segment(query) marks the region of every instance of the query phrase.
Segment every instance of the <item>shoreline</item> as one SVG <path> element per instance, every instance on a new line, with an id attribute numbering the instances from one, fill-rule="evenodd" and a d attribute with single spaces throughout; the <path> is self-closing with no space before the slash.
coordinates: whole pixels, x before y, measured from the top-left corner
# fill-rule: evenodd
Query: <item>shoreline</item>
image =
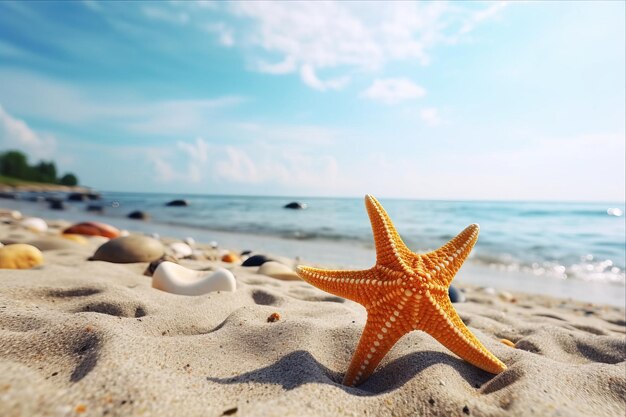
<path id="1" fill-rule="evenodd" d="M 72 222 L 89 221 L 101 221 L 112 224 L 120 228 L 150 235 L 155 233 L 161 236 L 180 240 L 190 237 L 201 243 L 217 242 L 221 248 L 229 249 L 235 251 L 252 250 L 263 253 L 269 253 L 294 259 L 313 265 L 343 269 L 364 269 L 372 266 L 375 258 L 374 250 L 361 245 L 336 241 L 318 240 L 299 240 L 270 236 L 249 234 L 244 232 L 230 232 L 175 225 L 93 214 L 88 212 L 71 210 L 57 211 L 50 210 L 37 203 L 11 200 L 0 200 L 0 207 L 19 210 L 29 216 L 40 216 L 46 219 L 67 220 Z M 622 307 L 626 305 L 626 287 L 617 283 L 596 282 L 577 279 L 562 279 L 545 276 L 538 276 L 528 272 L 506 270 L 472 261 L 471 255 L 453 282 L 459 285 L 466 284 L 494 288 L 502 290 L 528 293 Z"/>

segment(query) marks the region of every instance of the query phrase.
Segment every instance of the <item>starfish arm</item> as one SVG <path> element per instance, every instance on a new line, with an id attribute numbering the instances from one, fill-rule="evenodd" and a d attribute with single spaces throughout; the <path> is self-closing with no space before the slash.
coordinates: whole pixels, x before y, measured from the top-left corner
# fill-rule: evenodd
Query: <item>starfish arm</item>
<path id="1" fill-rule="evenodd" d="M 372 282 L 376 282 L 376 276 L 372 270 L 326 270 L 299 265 L 296 269 L 297 274 L 305 281 L 314 286 L 322 290 L 338 296 L 352 300 L 361 304 L 366 304 L 372 294 L 373 286 Z"/>
<path id="2" fill-rule="evenodd" d="M 472 224 L 466 228 L 454 238 L 440 248 L 436 250 L 423 255 L 413 254 L 414 264 L 418 258 L 420 262 L 427 271 L 438 281 L 444 285 L 449 285 L 460 268 L 470 253 L 478 238 L 479 228 L 478 224 Z"/>
<path id="3" fill-rule="evenodd" d="M 368 195 L 365 198 L 366 208 L 369 216 L 373 233 L 376 248 L 377 264 L 386 266 L 391 268 L 404 270 L 410 272 L 403 259 L 407 259 L 411 257 L 412 253 L 407 247 L 397 232 L 391 220 L 382 206 L 375 197 Z"/>
<path id="4" fill-rule="evenodd" d="M 365 381 L 374 371 L 378 365 L 388 352 L 395 344 L 406 332 L 399 321 L 397 321 L 393 310 L 386 306 L 382 306 L 378 308 L 369 310 L 366 324 L 348 369 L 343 380 L 343 384 L 349 386 L 355 386 Z"/>
<path id="5" fill-rule="evenodd" d="M 429 310 L 428 319 L 424 320 L 420 323 L 419 328 L 432 336 L 448 349 L 466 361 L 490 373 L 497 374 L 507 369 L 506 365 L 491 353 L 465 325 L 456 312 L 446 295 L 436 299 L 430 295 L 426 298 L 431 302 L 425 301 L 422 307 Z"/>

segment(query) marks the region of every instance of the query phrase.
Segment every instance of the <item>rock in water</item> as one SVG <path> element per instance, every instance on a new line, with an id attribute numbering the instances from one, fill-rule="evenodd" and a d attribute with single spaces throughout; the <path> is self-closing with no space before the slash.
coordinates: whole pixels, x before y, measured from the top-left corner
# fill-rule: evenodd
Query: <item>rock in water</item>
<path id="1" fill-rule="evenodd" d="M 54 198 L 56 199 L 50 199 L 49 202 L 49 209 L 54 210 L 64 210 L 65 208 L 64 202 L 60 199 Z"/>
<path id="2" fill-rule="evenodd" d="M 291 209 L 304 209 L 308 206 L 304 203 L 298 202 L 290 202 L 284 206 L 284 208 Z"/>
<path id="3" fill-rule="evenodd" d="M 185 295 L 200 295 L 216 291 L 226 291 L 233 292 L 236 288 L 236 281 L 234 275 L 226 269 L 220 268 L 213 272 L 191 270 L 175 263 L 165 261 L 160 263 L 154 272 L 152 286 L 157 289 L 174 294 Z"/>
<path id="4" fill-rule="evenodd" d="M 43 256 L 40 250 L 33 246 L 26 244 L 18 243 L 0 247 L 0 269 L 28 269 L 43 264 Z"/>
<path id="5" fill-rule="evenodd" d="M 120 231 L 116 228 L 107 224 L 96 222 L 84 222 L 75 224 L 64 230 L 63 233 L 72 234 L 86 235 L 91 236 L 102 236 L 108 238 L 115 238 L 120 235 Z"/>
<path id="6" fill-rule="evenodd" d="M 99 247 L 91 259 L 116 263 L 150 262 L 162 257 L 164 253 L 163 245 L 158 241 L 147 236 L 135 235 L 130 235 L 113 239 Z"/>
<path id="7" fill-rule="evenodd" d="M 150 215 L 148 213 L 141 211 L 133 211 L 127 215 L 128 218 L 133 219 L 144 220 L 148 220 L 150 219 Z"/>
<path id="8" fill-rule="evenodd" d="M 166 206 L 179 207 L 189 206 L 189 204 L 188 200 L 180 199 L 175 199 L 177 200 L 168 201 L 170 202 L 166 203 Z"/>
<path id="9" fill-rule="evenodd" d="M 249 257 L 242 263 L 242 266 L 248 267 L 253 266 L 260 266 L 266 262 L 272 260 L 263 255 L 253 255 Z"/>
<path id="10" fill-rule="evenodd" d="M 457 287 L 450 285 L 448 292 L 449 297 L 452 303 L 456 303 L 465 302 L 466 298 L 463 292 L 460 291 Z"/>

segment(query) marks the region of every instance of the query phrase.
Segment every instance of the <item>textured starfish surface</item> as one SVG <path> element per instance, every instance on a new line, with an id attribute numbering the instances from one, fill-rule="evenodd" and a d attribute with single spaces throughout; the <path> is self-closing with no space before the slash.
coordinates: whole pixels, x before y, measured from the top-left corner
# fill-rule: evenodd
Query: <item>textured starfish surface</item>
<path id="1" fill-rule="evenodd" d="M 413 330 L 424 330 L 454 353 L 470 363 L 488 372 L 496 374 L 506 370 L 506 365 L 488 351 L 464 324 L 453 307 L 448 295 L 449 285 L 477 241 L 479 228 L 476 224 L 470 225 L 457 236 L 437 250 L 424 254 L 413 253 L 403 242 L 383 207 L 373 196 L 367 195 L 364 200 L 371 221 L 376 249 L 376 265 L 366 270 L 324 270 L 300 265 L 297 270 L 300 277 L 311 284 L 325 291 L 361 303 L 367 309 L 367 320 L 364 330 L 343 381 L 343 385 L 354 386 L 363 382 L 369 377 L 386 354 L 403 335 Z"/>

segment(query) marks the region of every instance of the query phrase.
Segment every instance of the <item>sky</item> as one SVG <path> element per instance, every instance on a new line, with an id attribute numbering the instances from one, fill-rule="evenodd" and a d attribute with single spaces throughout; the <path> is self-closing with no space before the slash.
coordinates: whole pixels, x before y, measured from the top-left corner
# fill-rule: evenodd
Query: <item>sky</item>
<path id="1" fill-rule="evenodd" d="M 625 2 L 314 2 L 44 2 L 0 2 L 0 7 L 0 150 L 17 149 L 28 154 L 31 161 L 54 160 L 60 172 L 75 172 L 82 184 L 106 191 L 164 192 L 216 194 L 323 196 L 362 196 L 462 200 L 526 200 L 625 201 Z"/>

